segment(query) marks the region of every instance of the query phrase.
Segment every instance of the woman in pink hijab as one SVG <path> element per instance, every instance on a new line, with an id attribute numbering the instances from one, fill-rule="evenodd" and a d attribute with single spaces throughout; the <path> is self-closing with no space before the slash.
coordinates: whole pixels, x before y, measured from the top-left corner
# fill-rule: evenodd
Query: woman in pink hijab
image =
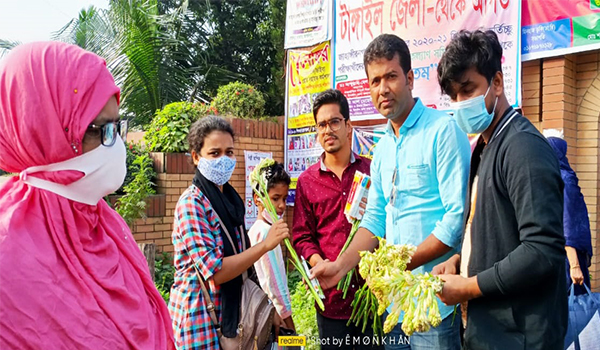
<path id="1" fill-rule="evenodd" d="M 118 134 L 118 109 L 119 91 L 103 59 L 76 46 L 55 42 L 20 45 L 0 62 L 0 169 L 19 174 L 0 187 L 0 349 L 174 349 L 171 322 L 166 305 L 153 284 L 145 260 L 124 220 L 104 202 L 103 197 L 121 186 L 126 172 L 124 143 Z"/>

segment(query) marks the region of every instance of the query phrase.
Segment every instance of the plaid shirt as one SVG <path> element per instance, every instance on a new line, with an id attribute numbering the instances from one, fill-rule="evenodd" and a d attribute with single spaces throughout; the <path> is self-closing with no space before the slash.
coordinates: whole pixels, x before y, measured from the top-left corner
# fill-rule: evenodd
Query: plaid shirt
<path id="1" fill-rule="evenodd" d="M 208 291 L 215 306 L 215 311 L 220 323 L 221 301 L 219 287 L 211 277 L 221 269 L 223 257 L 223 244 L 220 232 L 220 224 L 209 201 L 197 187 L 192 185 L 181 195 L 175 210 L 174 230 L 172 236 L 175 251 L 174 256 L 174 262 L 176 270 L 174 281 L 170 294 L 169 309 L 173 324 L 176 347 L 180 350 L 203 349 L 219 349 L 219 345 L 217 333 L 210 318 L 200 285 L 200 281 L 192 264 L 192 259 L 209 287 Z M 236 229 L 239 243 L 239 234 Z"/>

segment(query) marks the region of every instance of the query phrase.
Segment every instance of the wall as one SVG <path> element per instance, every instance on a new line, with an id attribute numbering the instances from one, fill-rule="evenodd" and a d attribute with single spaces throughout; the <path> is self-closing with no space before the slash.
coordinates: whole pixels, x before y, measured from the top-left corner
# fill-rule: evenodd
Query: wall
<path id="1" fill-rule="evenodd" d="M 144 220 L 139 218 L 133 225 L 133 233 L 137 243 L 155 243 L 159 252 L 173 252 L 171 237 L 173 226 L 175 207 L 180 196 L 186 188 L 190 186 L 194 175 L 194 167 L 188 164 L 189 156 L 182 154 L 164 157 L 161 153 L 153 156 L 157 173 L 157 193 L 166 195 L 166 203 L 164 213 L 156 217 L 149 217 Z M 244 150 L 269 151 L 273 153 L 273 157 L 276 161 L 283 162 L 284 152 L 284 121 L 282 117 L 276 122 L 233 119 L 229 120 L 236 134 L 235 145 L 235 154 L 238 161 L 230 182 L 243 199 L 245 195 L 245 173 Z M 291 226 L 292 209 L 288 209 L 286 216 Z"/>
<path id="2" fill-rule="evenodd" d="M 598 135 L 600 110 L 600 50 L 527 62 L 523 63 L 523 112 L 540 130 L 552 128 L 563 129 L 565 138 L 569 146 L 567 154 L 570 164 L 577 173 L 589 213 L 594 255 L 590 269 L 592 277 L 592 288 L 596 291 L 600 291 L 600 240 L 598 220 L 600 188 Z"/>

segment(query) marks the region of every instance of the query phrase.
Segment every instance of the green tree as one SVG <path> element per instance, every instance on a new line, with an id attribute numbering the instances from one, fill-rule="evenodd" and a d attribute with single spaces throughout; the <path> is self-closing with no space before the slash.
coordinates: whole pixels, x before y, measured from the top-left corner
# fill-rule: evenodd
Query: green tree
<path id="1" fill-rule="evenodd" d="M 201 100 L 206 101 L 210 93 L 204 92 L 205 80 L 215 77 L 224 82 L 239 76 L 211 63 L 203 48 L 207 47 L 208 33 L 200 22 L 196 21 L 188 7 L 188 0 L 181 1 L 172 7 L 166 7 L 157 0 L 111 0 L 108 9 L 97 9 L 93 7 L 81 11 L 79 17 L 71 21 L 55 34 L 55 39 L 72 43 L 94 52 L 105 58 L 108 66 L 121 90 L 121 111 L 123 116 L 132 120 L 132 126 L 147 126 L 155 112 L 171 102 Z"/>
<path id="2" fill-rule="evenodd" d="M 105 58 L 108 66 L 121 90 L 121 114 L 132 121 L 131 126 L 147 126 L 155 112 L 170 103 L 179 101 L 208 102 L 214 97 L 219 87 L 233 81 L 241 81 L 253 85 L 266 96 L 265 112 L 269 115 L 282 115 L 284 111 L 284 53 L 285 0 L 110 0 L 108 9 L 89 8 L 81 10 L 79 16 L 68 23 L 54 35 L 54 39 L 76 44 Z M 0 40 L 0 56 L 18 43 Z"/>
<path id="3" fill-rule="evenodd" d="M 285 52 L 283 47 L 285 22 L 285 0 L 199 0 L 190 2 L 189 9 L 191 11 L 188 37 L 192 38 L 193 44 L 205 51 L 206 56 L 200 56 L 195 59 L 207 59 L 221 70 L 237 74 L 237 76 L 224 76 L 217 70 L 211 71 L 200 85 L 200 90 L 209 94 L 206 98 L 214 97 L 219 87 L 229 82 L 240 81 L 253 85 L 266 96 L 265 112 L 269 115 L 282 115 L 284 111 L 284 62 Z M 174 0 L 160 0 L 164 12 L 176 8 L 180 1 Z M 197 42 L 193 35 L 199 31 L 204 32 L 206 41 Z"/>
<path id="4" fill-rule="evenodd" d="M 19 41 L 15 41 L 0 39 L 0 58 L 1 58 L 5 55 L 13 48 L 21 44 L 21 42 Z"/>
<path id="5" fill-rule="evenodd" d="M 221 62 L 223 68 L 244 75 L 243 81 L 255 86 L 266 95 L 266 113 L 272 115 L 282 115 L 284 111 L 284 89 L 283 73 L 285 13 L 286 2 L 282 0 L 250 0 L 244 1 L 225 0 L 213 2 L 209 13 L 212 30 L 210 41 L 211 48 L 209 52 L 212 61 Z"/>
<path id="6" fill-rule="evenodd" d="M 149 123 L 156 110 L 160 109 L 167 103 L 173 100 L 180 100 L 186 97 L 185 93 L 191 90 L 188 67 L 181 64 L 190 53 L 182 39 L 178 35 L 178 30 L 182 25 L 182 15 L 187 9 L 187 1 L 169 14 L 159 14 L 157 0 L 114 0 L 109 3 L 109 8 L 105 10 L 92 7 L 81 11 L 78 18 L 71 21 L 54 35 L 54 39 L 72 43 L 94 52 L 105 58 L 117 84 L 121 87 L 122 114 L 132 120 L 134 125 L 143 125 Z"/>

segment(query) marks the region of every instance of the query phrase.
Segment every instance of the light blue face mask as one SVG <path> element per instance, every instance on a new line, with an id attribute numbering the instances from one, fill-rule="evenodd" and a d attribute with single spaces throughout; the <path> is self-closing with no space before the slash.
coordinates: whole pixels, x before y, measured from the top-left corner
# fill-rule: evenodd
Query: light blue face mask
<path id="1" fill-rule="evenodd" d="M 207 179 L 212 182 L 219 186 L 224 184 L 229 181 L 235 168 L 236 160 L 226 156 L 219 157 L 221 158 L 213 159 L 209 160 L 205 158 L 200 158 L 197 167 L 202 175 Z"/>
<path id="2" fill-rule="evenodd" d="M 459 127 L 467 134 L 477 134 L 486 130 L 490 125 L 493 119 L 498 98 L 496 98 L 492 112 L 488 112 L 485 102 L 485 98 L 489 92 L 491 87 L 491 81 L 488 89 L 484 95 L 480 95 L 471 99 L 459 102 L 451 103 L 450 107 L 454 112 L 454 117 Z"/>

